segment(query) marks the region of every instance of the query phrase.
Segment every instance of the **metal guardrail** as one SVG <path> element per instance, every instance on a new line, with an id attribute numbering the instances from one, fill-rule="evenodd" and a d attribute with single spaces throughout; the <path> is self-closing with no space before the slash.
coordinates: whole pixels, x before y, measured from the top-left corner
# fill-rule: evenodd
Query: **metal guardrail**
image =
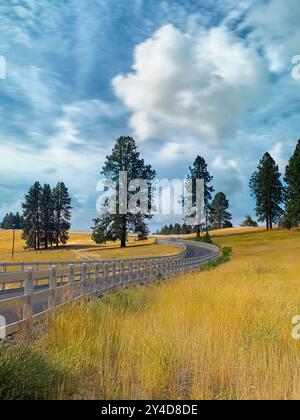
<path id="1" fill-rule="evenodd" d="M 7 326 L 0 328 L 0 337 L 7 336 L 17 332 L 24 326 L 37 322 L 42 319 L 52 310 L 72 301 L 86 297 L 100 296 L 110 291 L 138 284 L 146 284 L 155 280 L 160 276 L 167 279 L 177 274 L 196 269 L 212 260 L 216 260 L 220 255 L 220 250 L 216 246 L 204 244 L 199 245 L 191 240 L 184 243 L 175 243 L 184 247 L 184 251 L 176 256 L 136 259 L 130 260 L 107 261 L 83 263 L 78 266 L 71 264 L 67 267 L 54 266 L 45 270 L 35 270 L 29 268 L 25 271 L 2 273 L 0 277 L 0 284 L 7 286 L 19 284 L 21 288 L 4 292 L 6 298 L 0 301 L 0 313 L 7 321 Z M 194 258 L 185 258 L 187 253 L 187 245 L 198 246 L 205 248 L 211 251 L 208 255 Z M 11 294 L 12 297 L 6 296 Z"/>

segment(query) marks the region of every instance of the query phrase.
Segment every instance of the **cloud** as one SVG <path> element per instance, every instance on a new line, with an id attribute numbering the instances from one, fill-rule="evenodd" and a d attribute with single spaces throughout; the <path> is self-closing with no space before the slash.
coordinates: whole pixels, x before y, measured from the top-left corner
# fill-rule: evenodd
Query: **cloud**
<path id="1" fill-rule="evenodd" d="M 233 159 L 225 159 L 219 155 L 214 159 L 212 163 L 212 167 L 216 174 L 215 178 L 215 182 L 222 187 L 223 191 L 227 194 L 234 195 L 240 192 L 243 187 L 244 179 L 242 172 L 238 165 L 237 161 Z"/>
<path id="2" fill-rule="evenodd" d="M 278 165 L 281 173 L 284 174 L 285 174 L 285 170 L 288 163 L 288 159 L 285 155 L 284 150 L 284 144 L 279 142 L 280 143 L 277 143 L 271 148 L 269 152 Z"/>
<path id="3" fill-rule="evenodd" d="M 260 47 L 264 52 L 269 62 L 270 70 L 277 73 L 284 72 L 288 75 L 288 70 L 291 66 L 291 57 L 299 52 L 300 28 L 299 29 L 300 10 L 300 5 L 298 0 L 289 0 L 288 4 L 280 0 L 273 0 L 266 2 L 261 2 L 257 5 L 253 6 L 248 12 L 244 20 L 240 25 L 241 28 L 251 28 L 251 32 L 249 36 L 249 41 Z"/>
<path id="4" fill-rule="evenodd" d="M 200 31 L 194 34 L 182 32 L 172 25 L 166 25 L 161 28 L 150 38 L 136 47 L 132 72 L 125 75 L 120 74 L 113 79 L 114 92 L 131 112 L 130 126 L 139 140 L 146 141 L 154 138 L 177 139 L 183 135 L 191 135 L 199 139 L 200 143 L 218 146 L 228 139 L 233 134 L 248 112 L 263 102 L 269 84 L 268 77 L 268 69 L 265 61 L 254 48 L 250 48 L 232 32 L 222 26 Z"/>

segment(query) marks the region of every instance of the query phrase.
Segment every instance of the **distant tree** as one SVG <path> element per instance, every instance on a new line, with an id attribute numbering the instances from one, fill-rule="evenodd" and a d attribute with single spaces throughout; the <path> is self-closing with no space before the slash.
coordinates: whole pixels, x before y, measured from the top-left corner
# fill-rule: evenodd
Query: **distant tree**
<path id="1" fill-rule="evenodd" d="M 215 196 L 211 204 L 210 209 L 210 217 L 209 217 L 212 228 L 221 229 L 228 227 L 231 223 L 232 215 L 228 212 L 229 206 L 229 202 L 226 196 L 223 192 L 218 192 Z"/>
<path id="2" fill-rule="evenodd" d="M 181 232 L 181 227 L 179 223 L 176 223 L 174 226 L 173 231 L 172 233 L 176 235 L 179 235 Z"/>
<path id="3" fill-rule="evenodd" d="M 1 226 L 2 229 L 8 229 L 6 230 L 13 229 L 14 223 L 15 222 L 13 213 L 7 213 L 4 218 L 2 223 Z"/>
<path id="4" fill-rule="evenodd" d="M 26 244 L 28 248 L 40 249 L 41 241 L 40 243 L 41 235 L 41 204 L 42 188 L 39 182 L 36 182 L 29 190 L 25 197 L 25 201 L 22 205 L 24 212 L 24 218 L 22 238 L 26 241 Z"/>
<path id="5" fill-rule="evenodd" d="M 156 174 L 150 165 L 146 165 L 143 159 L 141 159 L 134 139 L 130 137 L 120 137 L 117 141 L 110 156 L 107 156 L 102 172 L 105 177 L 116 184 L 117 191 L 116 204 L 116 214 L 104 214 L 99 218 L 95 219 L 94 222 L 92 237 L 96 243 L 103 243 L 107 241 L 113 241 L 120 240 L 121 247 L 125 247 L 129 230 L 143 236 L 147 229 L 146 221 L 152 218 L 151 211 L 147 214 L 134 214 L 131 212 L 125 212 L 121 211 L 119 199 L 120 184 L 120 172 L 127 172 L 127 203 L 138 191 L 128 191 L 130 182 L 137 179 L 143 179 L 149 188 Z M 147 207 L 151 208 L 151 194 L 147 198 Z M 109 204 L 107 200 L 103 207 L 109 209 Z"/>
<path id="6" fill-rule="evenodd" d="M 20 219 L 23 223 L 23 230 L 22 237 L 26 242 L 27 248 L 40 249 L 43 245 L 47 250 L 49 246 L 52 246 L 55 239 L 57 247 L 60 243 L 66 243 L 68 236 L 68 230 L 70 229 L 71 207 L 71 200 L 69 196 L 68 191 L 64 184 L 60 182 L 52 191 L 50 185 L 46 184 L 42 187 L 37 181 L 29 190 L 22 205 L 25 214 Z"/>
<path id="7" fill-rule="evenodd" d="M 184 234 L 190 234 L 192 230 L 191 227 L 190 228 L 187 224 L 183 224 L 181 228 L 181 233 Z"/>
<path id="8" fill-rule="evenodd" d="M 193 205 L 197 204 L 196 203 L 196 180 L 204 180 L 204 209 L 205 225 L 204 227 L 207 232 L 208 230 L 209 214 L 209 210 L 210 202 L 212 198 L 212 193 L 214 192 L 214 188 L 210 185 L 214 178 L 209 173 L 207 164 L 204 158 L 200 156 L 197 156 L 193 164 L 189 169 L 189 173 L 187 179 L 193 181 L 193 192 L 192 197 Z M 195 225 L 196 232 L 199 239 L 201 230 L 203 230 L 203 226 L 199 225 Z"/>
<path id="9" fill-rule="evenodd" d="M 174 228 L 173 224 L 170 224 L 167 228 L 168 235 L 169 234 L 173 234 L 174 232 Z"/>
<path id="10" fill-rule="evenodd" d="M 138 235 L 138 240 L 141 241 L 146 240 L 148 237 L 150 232 L 148 227 L 143 221 L 139 227 L 138 223 L 137 221 L 136 227 L 136 231 Z"/>
<path id="11" fill-rule="evenodd" d="M 24 220 L 23 216 L 20 215 L 18 211 L 14 217 L 14 221 L 15 229 L 22 229 Z"/>
<path id="12" fill-rule="evenodd" d="M 23 218 L 17 211 L 16 215 L 11 212 L 5 215 L 1 224 L 1 228 L 4 229 L 10 230 L 11 229 L 22 229 L 23 225 Z"/>
<path id="13" fill-rule="evenodd" d="M 53 201 L 53 220 L 54 240 L 56 244 L 56 247 L 58 247 L 59 243 L 66 244 L 69 237 L 69 231 L 71 227 L 71 212 L 72 208 L 71 203 L 71 198 L 68 189 L 63 182 L 59 182 L 56 186 L 52 191 Z"/>
<path id="14" fill-rule="evenodd" d="M 249 215 L 246 215 L 245 218 L 246 219 L 242 222 L 241 227 L 258 227 L 258 223 L 252 219 L 253 218 Z"/>
<path id="15" fill-rule="evenodd" d="M 285 180 L 287 185 L 286 192 L 286 207 L 285 222 L 291 227 L 299 225 L 300 221 L 300 140 L 299 140 L 293 155 L 290 160 L 288 166 L 286 167 Z"/>
<path id="16" fill-rule="evenodd" d="M 284 191 L 278 166 L 269 153 L 265 153 L 260 162 L 257 171 L 252 176 L 250 182 L 251 195 L 256 199 L 256 206 L 255 210 L 260 222 L 266 222 L 266 226 L 268 230 L 273 228 L 274 223 L 278 222 L 283 213 L 281 206 L 284 197 L 283 194 Z"/>
<path id="17" fill-rule="evenodd" d="M 286 219 L 286 217 L 282 217 L 279 222 L 278 227 L 282 229 L 286 229 L 291 230 L 293 226 L 289 219 Z"/>

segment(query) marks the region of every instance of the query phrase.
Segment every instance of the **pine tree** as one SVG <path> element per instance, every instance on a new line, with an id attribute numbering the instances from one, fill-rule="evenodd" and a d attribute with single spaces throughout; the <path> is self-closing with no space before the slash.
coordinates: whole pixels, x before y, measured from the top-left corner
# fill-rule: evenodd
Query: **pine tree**
<path id="1" fill-rule="evenodd" d="M 54 221 L 53 217 L 54 211 L 54 202 L 51 188 L 49 184 L 44 184 L 41 195 L 41 206 L 40 204 L 41 209 L 40 214 L 41 212 L 41 222 L 42 240 L 44 244 L 45 249 L 47 250 L 49 245 L 52 241 L 54 225 Z"/>
<path id="2" fill-rule="evenodd" d="M 260 222 L 266 222 L 266 226 L 268 230 L 273 228 L 274 223 L 278 222 L 283 213 L 281 206 L 283 202 L 283 193 L 284 191 L 278 166 L 269 153 L 265 153 L 260 162 L 257 171 L 252 176 L 250 182 L 251 195 L 256 199 L 256 206 L 255 210 Z"/>
<path id="3" fill-rule="evenodd" d="M 25 198 L 25 202 L 21 205 L 24 211 L 24 215 L 23 232 L 22 237 L 26 242 L 28 248 L 40 249 L 41 227 L 41 202 L 42 188 L 39 182 L 36 182 L 30 189 Z"/>
<path id="4" fill-rule="evenodd" d="M 151 212 L 146 214 L 127 212 L 122 210 L 119 200 L 119 195 L 120 189 L 119 185 L 120 179 L 120 172 L 127 172 L 127 202 L 133 197 L 136 192 L 128 191 L 129 183 L 134 180 L 141 179 L 145 181 L 149 188 L 156 174 L 150 165 L 146 165 L 143 159 L 141 159 L 134 139 L 130 137 L 120 137 L 117 141 L 112 151 L 111 155 L 107 156 L 103 169 L 101 174 L 105 176 L 107 180 L 113 181 L 116 185 L 117 190 L 116 205 L 116 214 L 104 214 L 99 218 L 95 219 L 94 222 L 92 238 L 98 243 L 103 243 L 110 240 L 115 241 L 120 240 L 122 248 L 126 246 L 127 237 L 129 230 L 145 237 L 144 233 L 147 232 L 147 226 L 145 221 L 151 219 Z M 149 193 L 147 197 L 147 203 L 139 203 L 143 205 L 147 204 L 147 208 L 151 207 L 151 197 Z M 108 209 L 109 205 L 106 201 L 103 207 Z"/>
<path id="5" fill-rule="evenodd" d="M 223 192 L 218 192 L 215 196 L 210 207 L 210 214 L 209 218 L 210 222 L 212 228 L 217 229 L 222 229 L 227 227 L 231 225 L 232 215 L 228 212 L 229 206 L 229 202 L 226 196 Z"/>
<path id="6" fill-rule="evenodd" d="M 297 226 L 300 222 L 300 140 L 299 140 L 293 155 L 290 160 L 288 165 L 286 168 L 285 181 L 287 185 L 286 192 L 286 211 L 285 220 L 289 226 Z"/>
<path id="7" fill-rule="evenodd" d="M 206 232 L 208 230 L 209 212 L 209 208 L 210 202 L 212 198 L 212 194 L 214 190 L 213 186 L 210 185 L 213 180 L 213 176 L 211 176 L 208 170 L 208 166 L 204 158 L 198 155 L 195 160 L 193 164 L 189 169 L 189 173 L 187 179 L 193 181 L 193 192 L 192 196 L 193 200 L 193 205 L 197 204 L 196 203 L 196 180 L 204 180 L 204 205 L 205 227 Z M 203 226 L 199 225 L 195 225 L 195 229 L 197 234 L 198 239 L 200 236 L 201 230 L 203 230 Z"/>
<path id="8" fill-rule="evenodd" d="M 60 242 L 65 245 L 69 237 L 68 233 L 71 227 L 70 220 L 71 222 L 71 212 L 72 208 L 71 203 L 71 199 L 69 194 L 68 189 L 63 182 L 59 182 L 52 192 L 53 200 L 53 212 L 54 238 L 57 248 Z"/>
<path id="9" fill-rule="evenodd" d="M 18 229 L 16 230 L 22 229 L 23 225 L 23 217 L 21 217 L 18 211 L 15 215 L 11 212 L 5 215 L 1 224 L 1 228 L 10 230 L 11 229 Z"/>

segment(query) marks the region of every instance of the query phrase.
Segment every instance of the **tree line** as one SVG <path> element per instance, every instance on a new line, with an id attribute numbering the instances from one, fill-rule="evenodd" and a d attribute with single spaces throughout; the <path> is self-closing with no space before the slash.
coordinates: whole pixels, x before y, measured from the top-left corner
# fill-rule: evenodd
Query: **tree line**
<path id="1" fill-rule="evenodd" d="M 22 203 L 23 213 L 23 228 L 22 237 L 26 242 L 27 248 L 33 248 L 38 251 L 42 248 L 47 249 L 54 246 L 58 247 L 60 243 L 65 244 L 68 239 L 68 233 L 70 229 L 71 211 L 71 199 L 67 188 L 63 182 L 58 183 L 53 189 L 48 183 L 42 186 L 39 182 L 35 182 L 28 192 L 25 197 L 24 203 Z"/>
<path id="2" fill-rule="evenodd" d="M 265 153 L 261 159 L 257 168 L 250 180 L 250 187 L 251 193 L 255 200 L 256 204 L 255 210 L 259 222 L 265 222 L 267 230 L 273 229 L 274 225 L 278 224 L 289 229 L 298 226 L 300 222 L 300 139 L 295 150 L 287 165 L 283 177 L 280 172 L 279 167 L 269 153 Z"/>
<path id="3" fill-rule="evenodd" d="M 23 228 L 24 218 L 18 212 L 15 214 L 11 212 L 5 215 L 2 222 L 0 226 L 2 228 L 0 229 L 10 230 L 15 229 L 19 230 Z"/>
<path id="4" fill-rule="evenodd" d="M 215 195 L 213 200 L 208 207 L 208 230 L 231 228 L 233 226 L 231 222 L 232 216 L 228 210 L 229 208 L 229 202 L 225 194 L 220 192 Z M 186 224 L 175 223 L 175 224 L 166 225 L 156 232 L 157 234 L 166 235 L 175 234 L 173 235 L 184 234 L 198 233 L 198 225 L 193 226 Z"/>
<path id="5" fill-rule="evenodd" d="M 139 179 L 143 179 L 150 189 L 151 184 L 156 175 L 155 170 L 149 165 L 147 165 L 141 157 L 134 139 L 130 137 L 120 137 L 117 141 L 113 149 L 111 154 L 107 156 L 101 175 L 114 182 L 116 186 L 116 210 L 115 214 L 111 214 L 107 211 L 110 205 L 108 198 L 103 206 L 104 211 L 102 215 L 94 221 L 92 237 L 95 242 L 99 244 L 109 241 L 121 240 L 121 247 L 125 247 L 129 232 L 137 234 L 139 239 L 145 239 L 149 233 L 147 221 L 151 219 L 154 215 L 141 213 L 135 214 L 129 213 L 123 214 L 119 197 L 120 181 L 119 176 L 120 172 L 127 171 L 127 187 L 132 180 Z M 223 192 L 218 192 L 212 200 L 212 193 L 215 191 L 212 185 L 213 178 L 208 170 L 208 166 L 205 160 L 202 156 L 197 156 L 193 164 L 190 166 L 186 179 L 192 181 L 192 196 L 193 206 L 196 202 L 196 180 L 200 179 L 204 180 L 204 222 L 198 225 L 188 226 L 185 222 L 183 225 L 177 224 L 166 227 L 164 231 L 169 233 L 186 233 L 195 232 L 199 238 L 203 231 L 208 231 L 210 227 L 217 228 L 232 227 L 231 221 L 232 217 L 229 211 L 229 201 Z M 127 191 L 127 202 L 137 192 Z M 148 207 L 151 208 L 151 193 L 149 193 L 148 200 Z"/>
<path id="6" fill-rule="evenodd" d="M 190 234 L 194 232 L 195 232 L 195 228 L 193 226 L 185 224 L 176 223 L 174 224 L 166 225 L 161 228 L 161 229 L 156 231 L 156 234 L 164 235 L 168 235 L 175 234 L 173 235 L 184 234 Z"/>

